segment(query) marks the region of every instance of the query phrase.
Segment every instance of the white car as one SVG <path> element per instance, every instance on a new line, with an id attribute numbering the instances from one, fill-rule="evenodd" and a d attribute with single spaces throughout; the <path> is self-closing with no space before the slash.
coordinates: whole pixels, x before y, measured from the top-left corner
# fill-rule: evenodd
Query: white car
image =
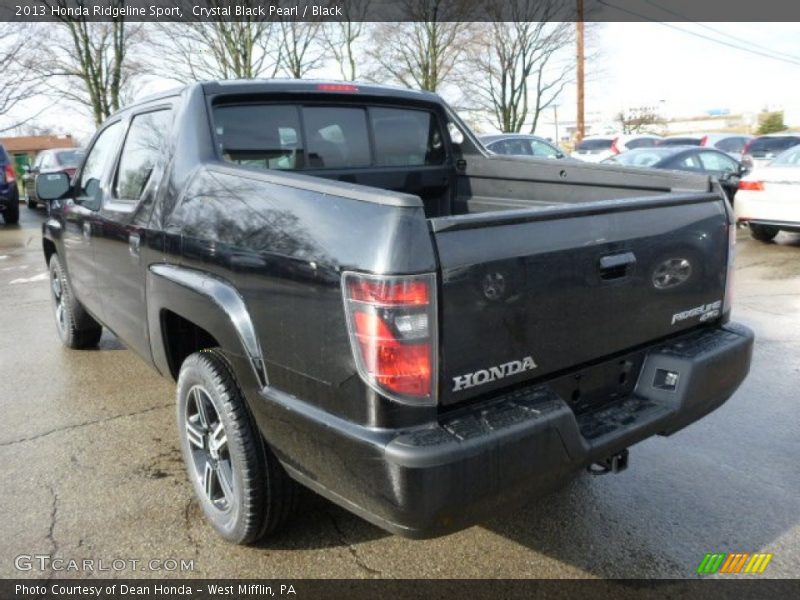
<path id="1" fill-rule="evenodd" d="M 735 211 L 737 222 L 747 223 L 754 238 L 761 241 L 771 241 L 781 230 L 800 232 L 800 144 L 780 154 L 766 166 L 758 167 L 741 180 L 736 196 Z"/>
<path id="2" fill-rule="evenodd" d="M 650 134 L 632 134 L 628 135 L 599 135 L 586 137 L 576 146 L 575 151 L 570 155 L 574 158 L 587 162 L 600 162 L 610 157 L 625 151 L 640 148 L 653 147 L 663 138 L 659 136 Z"/>

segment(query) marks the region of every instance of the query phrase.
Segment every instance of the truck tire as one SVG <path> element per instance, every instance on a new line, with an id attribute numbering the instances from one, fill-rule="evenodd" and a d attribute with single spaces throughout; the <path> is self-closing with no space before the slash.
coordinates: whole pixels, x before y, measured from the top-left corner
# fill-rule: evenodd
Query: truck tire
<path id="1" fill-rule="evenodd" d="M 58 332 L 63 344 L 71 349 L 82 349 L 96 347 L 102 335 L 102 326 L 89 315 L 77 299 L 75 298 L 57 254 L 53 254 L 50 259 L 49 264 L 51 296 L 52 304 Z"/>
<path id="2" fill-rule="evenodd" d="M 249 412 L 229 362 L 221 350 L 215 348 L 191 354 L 182 364 L 177 385 L 177 419 L 182 453 L 190 480 L 205 516 L 220 536 L 231 543 L 249 544 L 279 529 L 289 517 L 296 502 L 297 485 L 287 474 L 261 436 Z"/>
<path id="3" fill-rule="evenodd" d="M 765 225 L 751 224 L 749 224 L 751 236 L 758 241 L 767 242 L 771 241 L 776 237 L 780 230 L 776 227 Z"/>
<path id="4" fill-rule="evenodd" d="M 5 224 L 12 225 L 16 225 L 19 220 L 19 202 L 13 199 L 10 203 L 2 213 Z"/>

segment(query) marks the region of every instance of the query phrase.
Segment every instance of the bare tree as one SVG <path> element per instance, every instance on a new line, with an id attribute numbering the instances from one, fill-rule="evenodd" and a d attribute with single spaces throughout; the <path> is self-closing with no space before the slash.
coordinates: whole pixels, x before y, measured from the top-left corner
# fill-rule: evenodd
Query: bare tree
<path id="1" fill-rule="evenodd" d="M 141 73 L 141 64 L 133 59 L 133 49 L 143 38 L 143 24 L 127 23 L 124 17 L 113 18 L 106 22 L 90 22 L 87 17 L 73 16 L 69 17 L 59 17 L 51 36 L 43 37 L 39 52 L 42 59 L 33 66 L 39 75 L 46 79 L 57 94 L 88 108 L 92 113 L 95 123 L 99 124 L 120 107 L 127 99 L 133 79 Z M 92 7 L 86 0 L 42 0 L 42 4 L 50 5 Z M 112 8 L 123 8 L 126 0 L 108 0 Z"/>
<path id="2" fill-rule="evenodd" d="M 316 68 L 320 67 L 324 61 L 324 49 L 319 42 L 322 23 L 318 21 L 308 21 L 304 22 L 283 20 L 279 22 L 281 37 L 280 46 L 282 53 L 282 59 L 281 70 L 289 76 L 300 79 Z"/>
<path id="3" fill-rule="evenodd" d="M 504 132 L 519 132 L 526 126 L 535 131 L 541 112 L 552 104 L 570 80 L 575 61 L 565 51 L 572 43 L 572 23 L 553 20 L 560 12 L 563 4 L 557 0 L 509 0 L 503 3 L 486 3 L 483 10 L 495 20 L 483 24 L 474 37 L 467 56 L 469 78 L 463 86 L 475 108 L 490 113 L 494 125 Z"/>
<path id="4" fill-rule="evenodd" d="M 344 80 L 353 81 L 358 79 L 358 69 L 363 57 L 359 43 L 365 36 L 367 25 L 365 21 L 372 0 L 351 0 L 344 3 L 342 7 L 344 20 L 329 22 L 323 26 L 323 39 L 326 47 L 339 66 L 340 72 Z"/>
<path id="5" fill-rule="evenodd" d="M 654 107 L 648 106 L 642 106 L 621 111 L 617 114 L 616 121 L 620 124 L 623 134 L 631 134 L 647 132 L 651 132 L 664 126 L 665 122 Z"/>
<path id="6" fill-rule="evenodd" d="M 159 38 L 155 45 L 163 51 L 155 68 L 167 77 L 182 82 L 209 79 L 246 79 L 262 77 L 275 77 L 281 65 L 281 50 L 279 25 L 263 18 L 253 17 L 240 17 L 235 21 L 225 20 L 176 23 L 166 23 L 158 26 Z M 258 0 L 239 0 L 239 6 L 255 9 L 263 3 Z M 227 5 L 223 0 L 205 0 L 204 4 L 210 9 Z"/>
<path id="7" fill-rule="evenodd" d="M 39 91 L 38 78 L 31 68 L 34 57 L 30 45 L 32 27 L 28 25 L 13 23 L 0 23 L 0 72 L 4 73 L 0 81 L 0 117 L 7 118 L 9 113 L 19 104 L 35 95 Z M 18 127 L 36 115 L 29 115 L 26 119 L 18 120 L 3 127 L 0 131 L 5 131 Z"/>
<path id="8" fill-rule="evenodd" d="M 436 91 L 446 82 L 453 79 L 456 69 L 468 43 L 471 32 L 471 25 L 467 20 L 472 2 L 454 2 L 446 0 L 402 0 L 400 3 L 405 14 L 413 22 L 393 23 L 382 23 L 375 27 L 372 33 L 372 50 L 367 53 L 379 67 L 368 76 L 374 81 L 399 83 L 409 88 Z"/>

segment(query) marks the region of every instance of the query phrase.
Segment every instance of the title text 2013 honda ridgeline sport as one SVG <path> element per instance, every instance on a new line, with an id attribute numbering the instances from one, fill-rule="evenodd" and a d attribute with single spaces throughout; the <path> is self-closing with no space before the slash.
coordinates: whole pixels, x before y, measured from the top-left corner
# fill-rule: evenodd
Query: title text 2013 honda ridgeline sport
<path id="1" fill-rule="evenodd" d="M 389 531 L 418 538 L 451 531 L 540 493 L 580 468 L 623 469 L 629 446 L 654 434 L 670 434 L 708 414 L 732 395 L 748 372 L 754 336 L 728 320 L 734 233 L 729 206 L 715 181 L 695 175 L 491 155 L 437 95 L 374 86 L 296 81 L 198 83 L 133 105 L 112 116 L 96 134 L 75 177 L 52 173 L 38 179 L 39 198 L 55 200 L 43 230 L 58 332 L 67 347 L 95 346 L 105 326 L 161 373 L 176 378 L 178 430 L 190 478 L 209 521 L 225 539 L 246 544 L 277 528 L 290 514 L 298 482 Z"/>

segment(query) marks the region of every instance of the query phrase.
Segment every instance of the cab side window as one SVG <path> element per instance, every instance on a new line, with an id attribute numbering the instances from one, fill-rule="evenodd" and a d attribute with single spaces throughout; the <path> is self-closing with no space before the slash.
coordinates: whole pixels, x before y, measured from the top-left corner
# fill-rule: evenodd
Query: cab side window
<path id="1" fill-rule="evenodd" d="M 76 192 L 76 200 L 90 206 L 95 209 L 99 208 L 102 198 L 102 191 L 101 184 L 103 176 L 110 162 L 113 158 L 122 132 L 122 123 L 117 121 L 104 129 L 96 139 L 87 156 L 81 173 Z"/>
<path id="2" fill-rule="evenodd" d="M 135 116 L 131 122 L 121 153 L 116 177 L 114 185 L 114 198 L 135 201 L 141 197 L 153 171 L 162 155 L 171 123 L 171 112 L 167 109 L 140 114 Z"/>

